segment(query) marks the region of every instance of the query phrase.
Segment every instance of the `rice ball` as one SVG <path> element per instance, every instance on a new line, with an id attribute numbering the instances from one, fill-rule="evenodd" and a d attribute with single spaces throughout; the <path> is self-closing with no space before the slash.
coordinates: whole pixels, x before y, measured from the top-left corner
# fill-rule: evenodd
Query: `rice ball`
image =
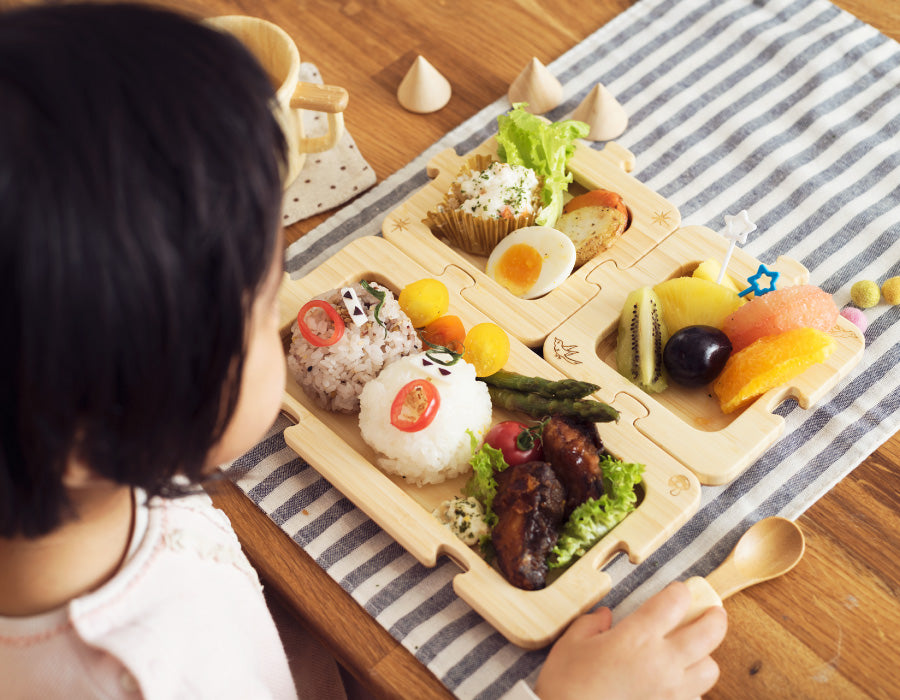
<path id="1" fill-rule="evenodd" d="M 471 442 L 467 429 L 480 441 L 491 425 L 492 407 L 487 385 L 476 380 L 474 366 L 460 360 L 449 367 L 436 363 L 425 353 L 417 353 L 396 360 L 384 368 L 375 379 L 368 382 L 360 395 L 359 425 L 363 439 L 377 453 L 377 464 L 387 473 L 401 476 L 417 486 L 444 481 L 464 473 L 470 469 Z M 428 379 L 438 391 L 440 403 L 432 422 L 421 430 L 409 432 L 398 429 L 391 423 L 391 408 L 395 398 L 407 384 L 418 379 Z"/>
<path id="2" fill-rule="evenodd" d="M 343 321 L 345 328 L 342 337 L 334 344 L 319 346 L 313 344 L 303 337 L 296 319 L 292 326 L 292 341 L 287 357 L 287 369 L 304 391 L 326 410 L 349 413 L 355 412 L 359 405 L 358 397 L 365 384 L 376 376 L 385 366 L 400 357 L 421 350 L 422 344 L 411 322 L 389 289 L 375 283 L 369 283 L 371 288 L 384 295 L 383 302 L 359 284 L 350 285 L 359 304 L 345 304 L 343 289 L 331 290 L 315 297 L 332 305 Z M 305 315 L 305 323 L 316 334 L 329 335 L 330 323 L 322 313 L 314 310 Z M 352 316 L 348 306 L 355 307 Z"/>

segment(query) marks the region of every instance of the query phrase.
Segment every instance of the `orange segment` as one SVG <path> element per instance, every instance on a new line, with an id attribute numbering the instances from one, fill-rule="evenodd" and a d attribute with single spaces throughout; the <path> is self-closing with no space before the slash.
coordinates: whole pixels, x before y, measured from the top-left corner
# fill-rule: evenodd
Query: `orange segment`
<path id="1" fill-rule="evenodd" d="M 724 413 L 730 413 L 748 404 L 754 399 L 769 390 L 786 382 L 800 374 L 809 367 L 828 358 L 833 351 L 835 344 L 832 337 L 821 331 L 810 328 L 799 328 L 773 335 L 765 336 L 730 357 L 713 387 Z"/>

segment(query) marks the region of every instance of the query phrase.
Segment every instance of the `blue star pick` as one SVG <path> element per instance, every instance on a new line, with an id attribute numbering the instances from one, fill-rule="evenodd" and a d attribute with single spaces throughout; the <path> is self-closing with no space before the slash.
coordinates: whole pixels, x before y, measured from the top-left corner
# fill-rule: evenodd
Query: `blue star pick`
<path id="1" fill-rule="evenodd" d="M 761 296 L 776 289 L 776 282 L 779 277 L 780 273 L 776 271 L 768 269 L 764 264 L 761 263 L 756 273 L 747 279 L 750 286 L 746 289 L 738 293 L 742 297 L 752 292 L 757 296 Z M 768 278 L 768 286 L 764 288 L 760 286 L 760 280 L 764 277 Z"/>

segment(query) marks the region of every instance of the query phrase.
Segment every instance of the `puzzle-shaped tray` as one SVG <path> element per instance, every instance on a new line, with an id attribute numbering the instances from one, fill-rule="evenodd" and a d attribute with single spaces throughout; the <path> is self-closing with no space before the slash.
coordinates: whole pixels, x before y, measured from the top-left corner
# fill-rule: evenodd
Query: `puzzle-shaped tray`
<path id="1" fill-rule="evenodd" d="M 644 415 L 635 422 L 640 431 L 692 470 L 704 484 L 722 484 L 734 479 L 778 439 L 784 428 L 784 420 L 772 412 L 785 398 L 793 397 L 806 409 L 827 393 L 860 361 L 865 341 L 857 327 L 842 317 L 831 331 L 837 342 L 837 350 L 826 362 L 811 368 L 793 381 L 773 389 L 736 414 L 723 414 L 711 393 L 672 386 L 660 395 L 649 395 L 622 377 L 615 369 L 615 332 L 625 297 L 631 290 L 692 272 L 705 259 L 725 260 L 728 243 L 724 237 L 702 226 L 681 227 L 677 208 L 627 173 L 634 167 L 633 154 L 612 141 L 599 152 L 579 142 L 568 165 L 575 179 L 569 194 L 596 188 L 610 189 L 622 195 L 630 212 L 630 228 L 607 250 L 573 272 L 561 286 L 537 300 L 524 300 L 516 297 L 484 273 L 486 258 L 465 253 L 434 235 L 421 220 L 440 201 L 463 164 L 474 154 L 496 155 L 496 139 L 492 137 L 464 157 L 445 150 L 428 163 L 428 173 L 433 179 L 387 216 L 382 228 L 383 236 L 417 260 L 434 276 L 452 264 L 467 273 L 475 283 L 461 291 L 460 295 L 526 345 L 543 349 L 545 359 L 564 374 L 603 385 L 613 395 L 631 395 L 643 408 Z M 809 272 L 797 262 L 782 256 L 771 268 L 780 272 L 778 287 L 809 282 Z M 760 262 L 737 248 L 730 259 L 728 274 L 742 281 L 758 270 Z"/>
<path id="2" fill-rule="evenodd" d="M 441 555 L 451 558 L 462 570 L 453 580 L 454 591 L 514 644 L 527 648 L 539 648 L 551 642 L 577 615 L 595 605 L 611 588 L 611 578 L 600 569 L 622 550 L 637 564 L 651 554 L 698 509 L 701 490 L 696 476 L 635 428 L 634 420 L 645 411 L 631 396 L 603 389 L 594 396 L 615 406 L 621 414 L 618 422 L 597 424 L 605 447 L 612 454 L 624 460 L 646 464 L 641 500 L 635 511 L 543 590 L 525 591 L 512 586 L 472 548 L 461 542 L 431 514 L 434 508 L 447 499 L 460 494 L 467 475 L 440 484 L 416 487 L 397 477 L 385 475 L 376 465 L 374 451 L 361 439 L 357 414 L 340 414 L 324 410 L 308 397 L 292 377 L 288 378 L 282 407 L 297 423 L 285 431 L 285 442 L 425 566 L 434 566 Z M 450 313 L 460 316 L 467 327 L 490 319 L 465 299 L 475 281 L 457 265 L 446 265 L 435 275 L 382 237 L 367 237 L 354 241 L 303 278 L 294 281 L 286 277 L 280 290 L 282 336 L 290 344 L 290 328 L 301 306 L 312 297 L 362 279 L 384 284 L 396 294 L 407 284 L 432 274 L 450 290 Z M 519 341 L 512 339 L 508 370 L 558 380 L 564 375 Z M 493 421 L 526 417 L 494 408 Z"/>
<path id="3" fill-rule="evenodd" d="M 461 292 L 464 298 L 486 313 L 518 340 L 531 347 L 540 347 L 549 331 L 561 323 L 598 292 L 597 286 L 589 281 L 589 274 L 597 266 L 609 261 L 626 268 L 645 255 L 675 230 L 681 221 L 678 210 L 669 202 L 627 173 L 635 166 L 633 154 L 611 141 L 599 152 L 579 142 L 567 166 L 575 177 L 568 194 L 600 188 L 616 191 L 623 197 L 629 210 L 630 222 L 625 233 L 613 246 L 573 272 L 563 284 L 539 299 L 527 300 L 516 297 L 485 273 L 487 258 L 467 253 L 434 235 L 423 221 L 428 211 L 440 203 L 464 163 L 473 155 L 497 155 L 497 139 L 492 137 L 468 154 L 459 157 L 451 148 L 438 154 L 428 163 L 427 172 L 433 179 L 386 216 L 382 229 L 383 236 L 423 265 L 431 275 L 439 274 L 449 265 L 455 265 L 471 276 L 475 284 Z"/>
<path id="4" fill-rule="evenodd" d="M 611 395 L 632 395 L 645 409 L 645 415 L 634 422 L 638 430 L 692 470 L 703 484 L 722 484 L 733 480 L 778 439 L 784 428 L 784 419 L 772 411 L 787 398 L 795 398 L 803 409 L 811 407 L 837 385 L 861 359 L 866 341 L 856 326 L 841 316 L 829 333 L 836 340 L 836 349 L 826 361 L 811 367 L 793 380 L 770 390 L 741 411 L 724 415 L 709 387 L 689 389 L 672 385 L 659 395 L 646 393 L 617 372 L 615 355 L 618 323 L 627 293 L 635 289 L 689 273 L 702 261 L 709 258 L 723 260 L 729 243 L 722 236 L 704 227 L 690 226 L 678 229 L 644 257 L 627 268 L 608 263 L 593 268 L 586 281 L 599 285 L 600 291 L 548 335 L 543 349 L 546 361 L 567 375 L 600 384 Z M 778 287 L 809 282 L 809 272 L 796 261 L 783 257 L 769 267 L 779 272 Z M 737 248 L 727 269 L 732 278 L 743 280 L 757 272 L 760 262 Z"/>

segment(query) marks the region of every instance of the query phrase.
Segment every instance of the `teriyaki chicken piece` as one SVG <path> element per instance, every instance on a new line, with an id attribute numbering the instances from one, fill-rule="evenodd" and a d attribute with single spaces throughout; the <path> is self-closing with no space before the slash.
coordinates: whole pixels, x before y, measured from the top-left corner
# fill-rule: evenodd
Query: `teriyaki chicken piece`
<path id="1" fill-rule="evenodd" d="M 499 519 L 492 530 L 492 541 L 496 551 L 498 567 L 506 579 L 513 585 L 526 590 L 536 590 L 545 587 L 548 570 L 548 557 L 558 539 L 558 530 L 563 518 L 566 500 L 565 489 L 550 464 L 539 460 L 509 467 L 497 475 L 498 489 L 492 506 Z"/>

